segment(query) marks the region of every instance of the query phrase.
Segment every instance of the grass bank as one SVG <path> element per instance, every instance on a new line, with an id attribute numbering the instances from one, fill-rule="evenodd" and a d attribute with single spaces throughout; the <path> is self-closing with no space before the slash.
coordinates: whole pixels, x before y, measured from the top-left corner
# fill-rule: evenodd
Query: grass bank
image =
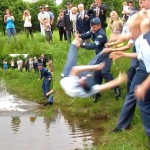
<path id="1" fill-rule="evenodd" d="M 21 34 L 17 35 L 17 45 L 12 40 L 10 44 L 4 42 L 5 37 L 0 37 L 1 49 L 1 54 L 3 53 L 7 54 L 12 53 L 21 53 L 36 54 L 45 53 L 53 55 L 54 67 L 54 93 L 55 103 L 67 108 L 69 113 L 76 116 L 88 116 L 91 120 L 95 119 L 99 119 L 104 120 L 102 126 L 104 127 L 105 133 L 99 140 L 99 146 L 92 148 L 95 150 L 145 150 L 146 137 L 143 130 L 139 112 L 140 111 L 136 110 L 134 118 L 131 129 L 117 134 L 111 134 L 110 131 L 114 128 L 119 114 L 122 106 L 126 91 L 126 85 L 121 86 L 123 90 L 122 96 L 117 102 L 114 97 L 114 91 L 110 90 L 102 92 L 102 96 L 97 103 L 93 103 L 92 98 L 81 99 L 79 98 L 74 100 L 66 95 L 62 90 L 59 85 L 60 75 L 61 72 L 65 63 L 66 58 L 68 49 L 70 45 L 65 41 L 60 42 L 58 36 L 58 32 L 55 31 L 54 34 L 53 43 L 50 44 L 46 43 L 39 33 L 34 33 L 34 39 L 26 39 L 25 35 Z M 38 81 L 38 76 L 31 73 L 21 73 L 17 71 L 13 72 L 9 69 L 5 74 L 2 69 L 0 73 L 1 73 L 4 79 L 7 83 L 7 87 L 11 92 L 16 93 L 20 96 L 28 98 L 28 99 L 39 103 L 43 103 L 41 88 L 41 81 Z M 113 64 L 111 70 L 116 78 L 118 74 L 119 70 L 126 71 L 129 66 L 129 60 L 125 59 L 115 61 Z M 93 51 L 86 51 L 82 49 L 79 49 L 78 56 L 78 60 L 79 64 L 85 64 L 95 55 Z M 49 107 L 44 108 L 46 113 L 49 113 Z M 95 126 L 99 126 L 98 124 Z"/>

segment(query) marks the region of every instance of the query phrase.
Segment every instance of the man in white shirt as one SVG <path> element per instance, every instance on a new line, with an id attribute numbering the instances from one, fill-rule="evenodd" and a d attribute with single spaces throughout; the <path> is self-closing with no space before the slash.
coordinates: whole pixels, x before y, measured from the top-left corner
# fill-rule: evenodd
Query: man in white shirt
<path id="1" fill-rule="evenodd" d="M 49 20 L 47 21 L 50 21 L 50 17 L 47 11 L 46 13 L 44 10 L 44 6 L 40 6 L 39 9 L 40 9 L 40 13 L 38 15 L 38 19 L 40 23 L 41 35 L 44 36 L 45 36 L 45 33 L 43 21 L 45 18 Z"/>

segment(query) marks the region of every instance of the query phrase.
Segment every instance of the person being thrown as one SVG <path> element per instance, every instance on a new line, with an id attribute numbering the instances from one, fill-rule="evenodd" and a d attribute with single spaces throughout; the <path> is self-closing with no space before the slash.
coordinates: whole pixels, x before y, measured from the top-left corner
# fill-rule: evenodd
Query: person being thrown
<path id="1" fill-rule="evenodd" d="M 119 78 L 117 78 L 106 83 L 101 85 L 95 83 L 94 79 L 91 72 L 101 70 L 104 66 L 105 65 L 103 62 L 99 64 L 96 64 L 97 59 L 100 57 L 101 53 L 97 54 L 89 63 L 88 65 L 78 66 L 77 65 L 77 47 L 79 47 L 81 40 L 77 35 L 75 38 L 75 39 L 70 46 L 68 53 L 67 59 L 62 75 L 61 73 L 61 78 L 60 83 L 61 87 L 62 87 L 66 94 L 72 97 L 79 97 L 84 98 L 89 97 L 101 91 L 113 88 L 122 83 L 127 81 L 127 77 L 125 73 L 120 73 L 118 77 Z"/>

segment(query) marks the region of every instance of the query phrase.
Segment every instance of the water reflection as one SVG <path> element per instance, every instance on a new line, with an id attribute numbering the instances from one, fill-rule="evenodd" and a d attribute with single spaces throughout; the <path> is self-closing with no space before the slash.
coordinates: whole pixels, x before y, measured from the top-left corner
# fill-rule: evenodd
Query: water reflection
<path id="1" fill-rule="evenodd" d="M 94 143 L 94 139 L 95 140 L 94 130 L 90 127 L 84 127 L 84 124 L 88 124 L 89 122 L 88 121 L 82 122 L 77 121 L 75 117 L 66 118 L 62 111 L 59 110 L 57 115 L 53 118 L 35 117 L 36 116 L 26 117 L 0 117 L 0 122 L 1 126 L 0 131 L 0 148 L 3 149 L 8 150 L 6 149 L 17 150 L 19 149 L 24 150 L 34 150 L 32 149 L 41 150 L 68 150 L 83 149 L 87 146 L 89 150 Z M 8 143 L 9 140 L 9 145 Z"/>
<path id="2" fill-rule="evenodd" d="M 53 106 L 57 110 L 55 115 L 51 118 L 47 117 L 38 117 L 35 112 L 38 107 L 37 104 L 22 100 L 13 95 L 10 95 L 7 91 L 3 83 L 1 81 L 0 88 L 0 117 L 0 126 L 1 124 L 0 131 L 0 149 L 5 150 L 75 150 L 86 149 L 84 148 L 90 149 L 94 145 L 98 144 L 98 137 L 102 134 L 100 124 L 102 123 L 99 121 L 92 121 L 87 118 L 73 116 L 69 114 L 66 108 L 58 106 Z M 10 117 L 3 117 L 8 116 Z"/>
<path id="3" fill-rule="evenodd" d="M 19 127 L 21 122 L 20 117 L 12 117 L 11 123 L 11 127 L 14 132 L 12 133 L 15 134 L 19 131 Z"/>

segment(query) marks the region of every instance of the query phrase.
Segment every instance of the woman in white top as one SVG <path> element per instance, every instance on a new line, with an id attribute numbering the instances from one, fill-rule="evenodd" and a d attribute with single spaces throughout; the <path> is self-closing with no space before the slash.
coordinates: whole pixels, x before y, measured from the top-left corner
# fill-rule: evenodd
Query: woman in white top
<path id="1" fill-rule="evenodd" d="M 13 59 L 12 58 L 10 62 L 12 70 L 14 70 L 15 63 Z"/>
<path id="2" fill-rule="evenodd" d="M 31 16 L 29 10 L 24 10 L 23 16 L 24 26 L 27 37 L 28 39 L 29 37 L 29 33 L 32 39 L 33 37 L 32 29 Z"/>
<path id="3" fill-rule="evenodd" d="M 72 7 L 71 9 L 72 15 L 71 13 L 71 18 L 70 18 L 72 22 L 73 28 L 73 35 L 74 37 L 77 30 L 76 29 L 77 15 L 78 14 L 77 11 L 78 11 L 77 7 Z"/>

